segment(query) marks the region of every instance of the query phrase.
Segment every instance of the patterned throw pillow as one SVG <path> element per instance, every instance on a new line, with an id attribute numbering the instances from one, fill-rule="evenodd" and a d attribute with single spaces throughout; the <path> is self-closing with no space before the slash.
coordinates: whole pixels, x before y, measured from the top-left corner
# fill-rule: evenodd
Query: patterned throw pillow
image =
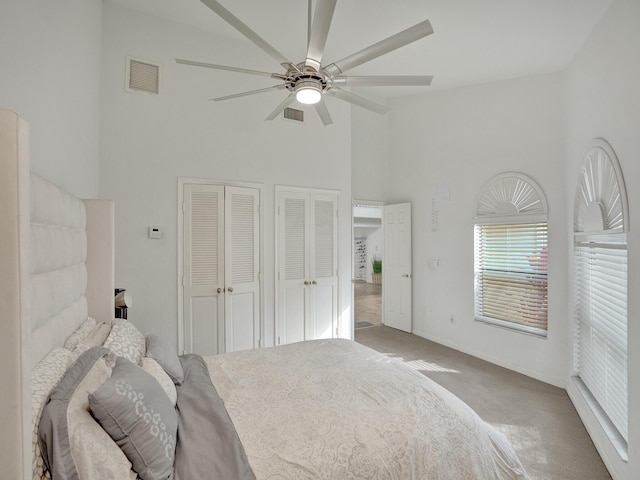
<path id="1" fill-rule="evenodd" d="M 32 392 L 32 437 L 33 455 L 32 460 L 33 480 L 51 479 L 50 474 L 45 468 L 40 447 L 38 441 L 38 428 L 44 405 L 51 391 L 63 377 L 68 368 L 75 360 L 77 356 L 69 350 L 65 348 L 55 348 L 34 367 L 31 374 Z"/>
<path id="2" fill-rule="evenodd" d="M 71 351 L 75 350 L 79 342 L 83 340 L 96 326 L 97 323 L 95 319 L 88 317 L 87 320 L 83 321 L 80 325 L 70 336 L 66 341 L 64 345 L 65 348 Z"/>
<path id="3" fill-rule="evenodd" d="M 119 446 L 133 466 L 140 478 L 167 479 L 172 475 L 176 444 L 178 423 L 178 417 L 175 409 L 156 380 L 137 365 L 122 357 L 118 357 L 110 379 L 89 396 L 89 404 L 94 417 Z"/>
<path id="4" fill-rule="evenodd" d="M 146 349 L 144 336 L 130 321 L 123 319 L 116 319 L 112 327 L 109 335 L 103 346 L 112 350 L 115 354 L 128 360 L 138 365 L 140 360 L 145 354 Z"/>
<path id="5" fill-rule="evenodd" d="M 102 322 L 98 324 L 97 323 L 96 327 L 89 332 L 84 339 L 78 342 L 76 349 L 74 350 L 76 354 L 80 355 L 91 348 L 98 346 L 102 346 L 106 340 L 111 330 L 111 326 L 105 322 Z"/>

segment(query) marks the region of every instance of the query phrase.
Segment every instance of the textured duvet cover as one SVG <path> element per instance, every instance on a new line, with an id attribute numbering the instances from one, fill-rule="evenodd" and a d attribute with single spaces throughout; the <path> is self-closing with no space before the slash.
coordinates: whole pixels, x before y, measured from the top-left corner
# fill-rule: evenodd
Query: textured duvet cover
<path id="1" fill-rule="evenodd" d="M 480 419 L 474 411 L 452 394 L 420 373 L 371 349 L 347 340 L 334 339 L 305 342 L 278 347 L 230 353 L 205 358 L 211 379 L 234 425 L 256 479 L 435 479 L 468 480 L 527 479 L 526 474 L 509 443 L 503 435 Z"/>

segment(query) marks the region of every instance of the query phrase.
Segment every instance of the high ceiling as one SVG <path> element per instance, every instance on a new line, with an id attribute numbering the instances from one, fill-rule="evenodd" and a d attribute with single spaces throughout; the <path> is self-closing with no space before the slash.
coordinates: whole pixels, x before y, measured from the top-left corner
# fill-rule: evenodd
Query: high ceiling
<path id="1" fill-rule="evenodd" d="M 435 34 L 374 60 L 349 72 L 353 75 L 383 75 L 388 74 L 435 75 L 433 83 L 429 90 L 450 88 L 524 76 L 560 71 L 569 63 L 611 4 L 612 0 L 341 0 L 337 4 L 324 56 L 325 63 L 331 63 L 426 19 L 431 21 Z M 224 6 L 262 37 L 295 63 L 306 58 L 307 0 L 219 0 Z M 247 48 L 257 48 L 197 0 L 103 0 L 112 3 L 165 18 L 247 43 Z M 371 87 L 375 95 L 389 97 L 422 91 L 427 87 Z M 265 62 L 259 66 L 247 65 L 240 57 L 234 66 L 282 71 L 265 53 Z M 220 64 L 213 45 L 210 57 L 196 60 Z"/>

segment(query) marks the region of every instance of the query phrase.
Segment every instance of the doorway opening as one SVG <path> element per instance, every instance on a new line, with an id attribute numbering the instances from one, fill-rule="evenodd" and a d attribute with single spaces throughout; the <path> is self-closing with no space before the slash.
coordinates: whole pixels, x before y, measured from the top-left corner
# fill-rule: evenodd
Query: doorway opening
<path id="1" fill-rule="evenodd" d="M 382 204 L 359 202 L 353 202 L 353 273 L 352 277 L 354 292 L 354 329 L 372 327 L 382 324 L 382 275 L 384 240 L 382 226 Z"/>

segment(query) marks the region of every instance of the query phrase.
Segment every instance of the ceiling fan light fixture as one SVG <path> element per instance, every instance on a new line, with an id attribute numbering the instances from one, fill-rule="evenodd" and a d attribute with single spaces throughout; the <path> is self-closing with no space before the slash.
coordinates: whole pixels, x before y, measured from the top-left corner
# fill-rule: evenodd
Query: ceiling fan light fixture
<path id="1" fill-rule="evenodd" d="M 322 90 L 321 86 L 318 82 L 311 80 L 305 81 L 300 81 L 295 85 L 296 100 L 301 103 L 310 105 L 318 103 L 321 99 L 322 95 Z"/>

